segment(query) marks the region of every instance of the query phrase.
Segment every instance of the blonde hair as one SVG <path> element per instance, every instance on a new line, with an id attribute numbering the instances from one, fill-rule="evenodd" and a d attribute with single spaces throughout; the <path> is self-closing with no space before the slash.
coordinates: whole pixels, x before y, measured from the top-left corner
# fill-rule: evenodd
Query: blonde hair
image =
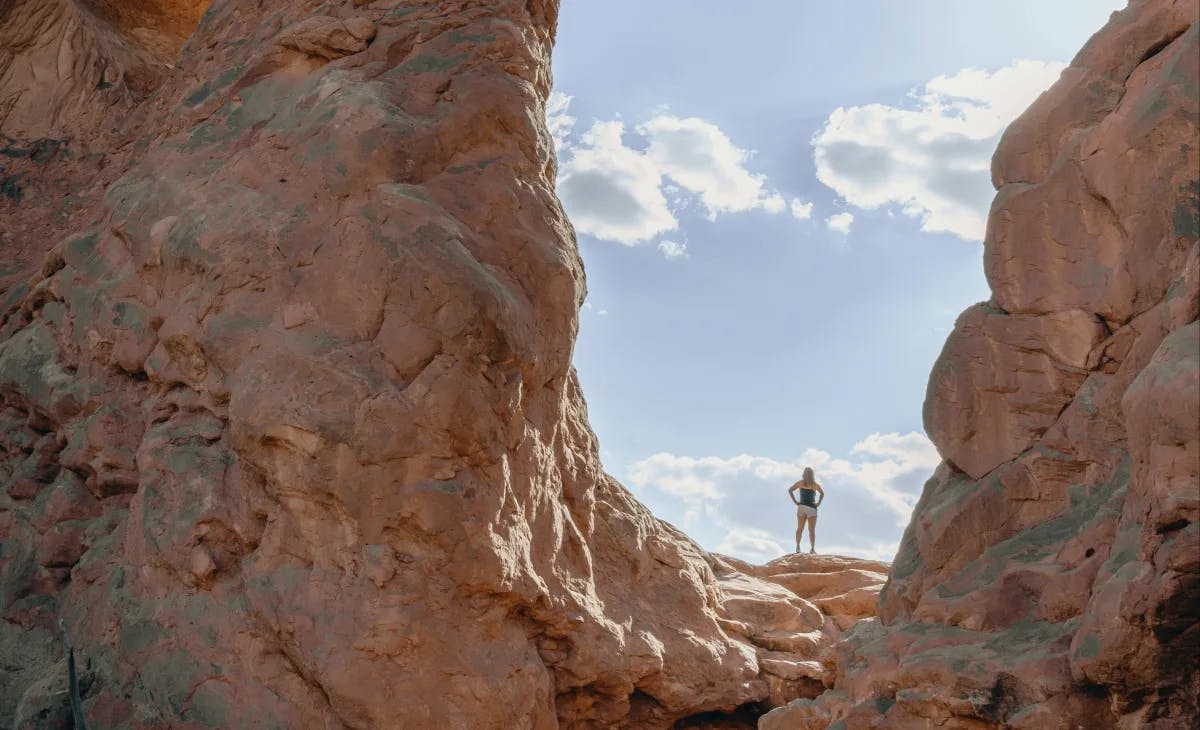
<path id="1" fill-rule="evenodd" d="M 803 472 L 802 478 L 802 482 L 806 485 L 815 485 L 815 477 L 813 469 L 810 467 L 806 467 Z"/>

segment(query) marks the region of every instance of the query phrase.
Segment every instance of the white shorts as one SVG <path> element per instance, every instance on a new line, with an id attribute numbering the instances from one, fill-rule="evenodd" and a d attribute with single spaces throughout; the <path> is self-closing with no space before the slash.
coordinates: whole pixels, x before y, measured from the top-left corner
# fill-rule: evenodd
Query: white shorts
<path id="1" fill-rule="evenodd" d="M 797 505 L 797 515 L 800 516 L 816 518 L 817 516 L 817 510 L 815 507 L 804 505 Z"/>

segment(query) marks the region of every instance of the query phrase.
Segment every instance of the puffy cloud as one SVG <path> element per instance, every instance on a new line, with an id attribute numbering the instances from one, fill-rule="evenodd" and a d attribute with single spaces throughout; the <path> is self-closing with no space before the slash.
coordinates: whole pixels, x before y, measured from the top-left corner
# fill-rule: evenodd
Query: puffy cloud
<path id="1" fill-rule="evenodd" d="M 932 470 L 940 463 L 941 459 L 935 447 L 929 439 L 923 435 L 915 432 L 905 434 L 893 433 L 882 434 L 875 432 L 853 446 L 851 453 L 882 457 L 903 463 Z"/>
<path id="2" fill-rule="evenodd" d="M 689 457 L 680 457 L 667 453 L 658 453 L 637 462 L 631 467 L 627 475 L 628 482 L 635 486 L 644 488 L 651 486 L 667 494 L 677 497 L 690 504 L 699 503 L 709 500 L 719 500 L 721 495 L 714 480 L 710 477 L 703 476 L 694 466 L 695 461 Z"/>
<path id="3" fill-rule="evenodd" d="M 813 140 L 817 177 L 852 205 L 868 209 L 897 204 L 905 214 L 920 219 L 923 231 L 948 232 L 967 240 L 982 240 L 993 193 L 989 176 L 990 157 L 1004 128 L 1057 79 L 1065 65 L 1024 59 L 995 72 L 969 68 L 948 76 L 938 76 L 910 93 L 912 103 L 905 107 L 876 104 L 836 109 Z"/>
<path id="4" fill-rule="evenodd" d="M 766 212 L 774 214 L 783 212 L 787 207 L 787 203 L 784 197 L 778 193 L 771 193 L 761 200 L 761 206 Z"/>
<path id="5" fill-rule="evenodd" d="M 737 147 L 721 129 L 710 122 L 697 118 L 681 118 L 661 113 L 637 128 L 648 143 L 645 155 L 657 164 L 661 172 L 683 188 L 698 195 L 711 220 L 721 213 L 739 212 L 760 208 L 775 212 L 781 212 L 785 206 L 783 197 L 766 189 L 764 176 L 750 173 L 745 167 L 751 153 Z"/>
<path id="6" fill-rule="evenodd" d="M 687 248 L 686 244 L 682 244 L 674 241 L 664 239 L 658 244 L 658 249 L 667 260 L 674 260 L 688 257 Z"/>
<path id="7" fill-rule="evenodd" d="M 806 220 L 811 218 L 813 209 L 813 203 L 809 202 L 804 202 L 798 199 L 793 198 L 790 203 L 790 211 L 793 217 L 799 220 Z"/>
<path id="8" fill-rule="evenodd" d="M 624 125 L 617 121 L 595 123 L 582 137 L 582 144 L 571 148 L 570 154 L 560 167 L 557 188 L 559 195 L 577 231 L 630 246 L 677 227 L 677 222 L 661 189 L 662 175 L 655 163 L 644 155 L 626 146 L 623 141 Z"/>
<path id="9" fill-rule="evenodd" d="M 767 532 L 756 528 L 744 528 L 729 531 L 721 542 L 716 546 L 716 551 L 756 563 L 765 563 L 784 554 L 788 550 Z"/>
<path id="10" fill-rule="evenodd" d="M 752 153 L 736 146 L 716 124 L 695 117 L 681 118 L 662 111 L 628 133 L 632 144 L 627 144 L 625 125 L 619 121 L 595 121 L 585 133 L 576 137 L 574 132 L 575 118 L 569 114 L 570 97 L 555 91 L 547 103 L 547 123 L 555 142 L 560 161 L 557 190 L 567 212 L 578 232 L 628 245 L 635 245 L 678 227 L 677 211 L 697 202 L 711 221 L 721 214 L 760 210 L 777 214 L 789 209 L 784 196 L 768 188 L 765 176 L 750 172 L 746 166 Z"/>
<path id="11" fill-rule="evenodd" d="M 831 216 L 826 219 L 826 225 L 830 230 L 844 234 L 848 234 L 854 219 L 854 214 L 847 212 L 843 212 Z"/>

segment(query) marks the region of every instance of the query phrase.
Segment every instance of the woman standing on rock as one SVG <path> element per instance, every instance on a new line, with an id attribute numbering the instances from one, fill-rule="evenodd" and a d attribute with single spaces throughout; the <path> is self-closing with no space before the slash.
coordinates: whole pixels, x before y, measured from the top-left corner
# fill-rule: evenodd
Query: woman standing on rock
<path id="1" fill-rule="evenodd" d="M 817 509 L 824 498 L 824 492 L 820 485 L 816 483 L 812 467 L 806 467 L 803 472 L 802 479 L 791 486 L 788 491 L 789 496 L 797 506 L 796 552 L 800 553 L 800 542 L 806 523 L 809 527 L 810 547 L 810 554 L 815 553 L 815 528 L 817 517 Z M 800 499 L 796 499 L 795 493 L 799 489 Z"/>

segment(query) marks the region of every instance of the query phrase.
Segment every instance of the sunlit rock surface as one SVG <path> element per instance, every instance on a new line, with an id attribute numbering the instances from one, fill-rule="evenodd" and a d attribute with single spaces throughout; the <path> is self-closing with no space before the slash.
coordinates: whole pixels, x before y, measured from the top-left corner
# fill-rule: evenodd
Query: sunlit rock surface
<path id="1" fill-rule="evenodd" d="M 853 620 L 872 613 L 886 565 L 799 557 L 756 569 L 709 554 L 657 519 L 603 472 L 570 360 L 585 287 L 573 234 L 554 194 L 555 160 L 543 118 L 557 5 L 549 0 L 474 2 L 284 2 L 148 0 L 137 4 L 76 0 L 16 0 L 0 3 L 0 640 L 0 727 L 58 727 L 70 722 L 60 617 L 79 653 L 82 703 L 91 728 L 488 728 L 745 726 L 770 706 L 819 693 L 829 678 L 820 658 Z"/>
<path id="2" fill-rule="evenodd" d="M 946 460 L 925 487 L 883 593 L 879 619 L 859 623 L 834 650 L 834 689 L 813 702 L 800 700 L 762 718 L 763 730 L 787 728 L 1134 728 L 1193 728 L 1197 723 L 1200 580 L 1200 272 L 1200 138 L 1200 30 L 1197 1 L 1142 0 L 1121 11 L 1086 45 L 1059 81 L 1007 130 L 993 161 L 997 189 L 983 254 L 993 299 L 964 311 L 932 372 L 925 407 L 926 429 Z"/>

